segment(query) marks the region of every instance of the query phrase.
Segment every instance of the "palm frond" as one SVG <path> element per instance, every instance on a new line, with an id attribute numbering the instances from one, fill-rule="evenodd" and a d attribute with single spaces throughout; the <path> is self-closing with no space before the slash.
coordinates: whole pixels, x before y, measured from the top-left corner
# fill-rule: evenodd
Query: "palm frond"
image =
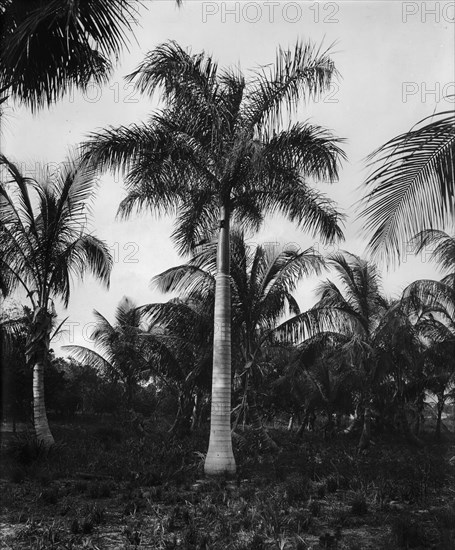
<path id="1" fill-rule="evenodd" d="M 455 273 L 455 236 L 450 236 L 443 231 L 431 229 L 427 229 L 418 233 L 412 240 L 411 244 L 414 246 L 415 254 L 425 254 L 424 260 L 431 260 L 438 264 L 441 270 L 451 271 Z"/>
<path id="2" fill-rule="evenodd" d="M 374 152 L 368 157 L 369 165 L 376 167 L 363 185 L 370 189 L 360 204 L 362 208 L 361 217 L 365 219 L 365 231 L 373 235 L 369 238 L 369 246 L 374 256 L 390 263 L 401 260 L 412 237 L 423 229 L 435 227 L 451 223 L 455 212 L 455 113 L 449 111 L 421 120 L 418 128 L 394 138 Z"/>
<path id="3" fill-rule="evenodd" d="M 249 84 L 244 104 L 243 116 L 251 128 L 259 128 L 268 124 L 273 127 L 280 123 L 283 109 L 292 114 L 300 101 L 315 98 L 328 89 L 335 72 L 334 64 L 330 57 L 330 48 L 323 50 L 321 46 L 317 47 L 309 42 L 305 44 L 298 40 L 293 50 L 278 49 L 275 64 L 271 66 L 263 66 L 256 71 L 253 78 Z"/>
<path id="4" fill-rule="evenodd" d="M 0 83 L 7 88 L 12 97 L 25 103 L 35 110 L 60 98 L 74 87 L 85 89 L 90 82 L 101 84 L 106 82 L 112 70 L 111 58 L 117 58 L 122 48 L 129 44 L 128 36 L 132 31 L 132 23 L 137 15 L 138 3 L 127 0 L 96 0 L 76 3 L 68 1 L 48 0 L 37 5 L 24 2 L 10 2 L 1 13 L 1 29 L 2 49 L 0 57 Z"/>

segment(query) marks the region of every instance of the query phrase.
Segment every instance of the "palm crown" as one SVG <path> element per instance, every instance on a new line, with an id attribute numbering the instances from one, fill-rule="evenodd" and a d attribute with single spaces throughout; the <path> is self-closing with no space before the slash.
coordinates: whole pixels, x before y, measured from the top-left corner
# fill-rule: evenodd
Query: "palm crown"
<path id="1" fill-rule="evenodd" d="M 143 92 L 152 93 L 160 87 L 165 103 L 164 110 L 154 114 L 147 124 L 108 129 L 93 135 L 89 145 L 89 157 L 99 166 L 109 168 L 122 167 L 126 173 L 127 196 L 120 206 L 121 215 L 129 215 L 134 208 L 150 208 L 158 212 L 178 213 L 174 236 L 181 251 L 187 251 L 210 236 L 216 227 L 220 208 L 225 206 L 239 224 L 257 229 L 265 212 L 280 211 L 306 228 L 318 229 L 325 238 L 341 237 L 338 214 L 330 201 L 309 187 L 308 178 L 333 180 L 337 177 L 338 161 L 344 156 L 331 134 L 320 127 L 298 123 L 276 133 L 283 106 L 293 108 L 301 94 L 315 95 L 324 91 L 330 82 L 334 67 L 326 52 L 321 53 L 311 46 L 298 44 L 294 52 L 279 51 L 276 72 L 258 71 L 248 83 L 240 73 L 219 70 L 211 58 L 203 54 L 191 55 L 171 41 L 151 52 L 130 79 L 137 78 L 137 87 Z"/>
<path id="2" fill-rule="evenodd" d="M 85 164 L 69 159 L 60 174 L 48 175 L 45 181 L 37 181 L 24 177 L 16 165 L 1 156 L 0 161 L 10 179 L 0 185 L 0 247 L 2 251 L 1 262 L 3 277 L 10 292 L 20 285 L 25 289 L 33 305 L 48 308 L 50 299 L 57 297 L 62 299 L 65 306 L 69 303 L 71 280 L 89 271 L 108 286 L 112 261 L 106 245 L 87 231 L 87 206 L 94 194 L 95 172 Z"/>

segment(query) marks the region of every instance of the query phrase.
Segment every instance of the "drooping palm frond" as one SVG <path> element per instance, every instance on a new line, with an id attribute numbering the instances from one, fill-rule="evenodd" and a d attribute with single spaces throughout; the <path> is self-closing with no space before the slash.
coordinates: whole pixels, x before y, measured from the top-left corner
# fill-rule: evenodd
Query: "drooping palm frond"
<path id="1" fill-rule="evenodd" d="M 93 0 L 76 3 L 70 0 L 48 0 L 38 3 L 6 1 L 0 15 L 0 39 L 1 43 L 0 66 L 0 83 L 14 99 L 18 99 L 34 109 L 56 101 L 74 87 L 85 89 L 90 82 L 105 83 L 112 70 L 112 58 L 117 58 L 122 48 L 128 45 L 133 26 L 141 3 L 128 0 Z"/>
<path id="2" fill-rule="evenodd" d="M 83 346 L 73 345 L 65 345 L 67 346 L 62 346 L 62 350 L 67 351 L 71 357 L 83 364 L 93 368 L 103 374 L 110 371 L 112 367 L 110 362 L 100 354 L 95 351 L 90 349 Z"/>
<path id="3" fill-rule="evenodd" d="M 392 139 L 368 157 L 371 166 L 375 168 L 364 184 L 368 190 L 366 197 L 360 202 L 362 208 L 361 217 L 366 218 L 365 231 L 372 235 L 369 240 L 369 246 L 374 256 L 392 262 L 401 260 L 412 237 L 424 229 L 451 224 L 455 211 L 455 112 L 448 111 L 421 120 L 418 128 Z"/>
<path id="4" fill-rule="evenodd" d="M 416 318 L 423 317 L 434 314 L 442 316 L 455 322 L 455 292 L 454 287 L 446 284 L 444 282 L 432 280 L 417 280 L 406 287 L 403 291 L 401 300 L 408 313 Z"/>
<path id="5" fill-rule="evenodd" d="M 257 186 L 255 190 L 251 190 L 251 195 L 256 204 L 258 209 L 272 214 L 279 212 L 292 221 L 297 223 L 303 231 L 307 231 L 314 236 L 318 236 L 325 242 L 332 242 L 344 239 L 342 224 L 344 217 L 337 209 L 335 203 L 323 194 L 310 188 L 298 177 L 294 174 L 289 177 L 284 174 L 278 177 L 274 177 L 270 183 L 274 191 L 262 186 Z"/>
<path id="6" fill-rule="evenodd" d="M 441 270 L 447 271 L 455 273 L 455 236 L 449 236 L 445 231 L 431 229 L 427 229 L 418 233 L 413 239 L 411 244 L 415 247 L 415 253 L 423 255 L 424 262 L 430 260 L 435 262 Z"/>
<path id="7" fill-rule="evenodd" d="M 346 160 L 346 156 L 339 146 L 345 140 L 334 137 L 332 133 L 326 129 L 318 126 L 299 122 L 278 133 L 274 132 L 272 136 L 265 135 L 265 147 L 259 154 L 259 162 L 264 162 L 267 172 L 275 166 L 296 170 L 305 178 L 311 178 L 331 182 L 337 180 L 340 161 Z"/>
<path id="8" fill-rule="evenodd" d="M 346 335 L 352 338 L 359 336 L 369 342 L 374 338 L 382 317 L 386 314 L 389 304 L 382 294 L 379 275 L 374 266 L 355 255 L 346 252 L 342 254 L 336 254 L 330 257 L 329 264 L 336 272 L 340 280 L 340 285 L 336 284 L 331 280 L 322 281 L 317 288 L 318 302 L 310 309 L 284 322 L 277 330 L 284 337 L 299 342 L 312 338 L 321 333 L 334 332 Z"/>
<path id="9" fill-rule="evenodd" d="M 215 288 L 215 279 L 213 275 L 202 269 L 193 265 L 184 265 L 169 269 L 156 276 L 152 279 L 151 286 L 156 288 L 163 292 L 175 292 L 179 294 L 180 298 L 184 299 L 189 298 L 196 292 L 200 295 L 213 293 Z"/>

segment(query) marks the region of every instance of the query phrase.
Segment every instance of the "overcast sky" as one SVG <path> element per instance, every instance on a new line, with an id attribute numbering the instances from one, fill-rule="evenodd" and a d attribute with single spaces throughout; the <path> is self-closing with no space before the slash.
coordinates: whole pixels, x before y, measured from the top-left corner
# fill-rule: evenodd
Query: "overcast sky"
<path id="1" fill-rule="evenodd" d="M 147 52 L 170 38 L 196 53 L 205 50 L 222 66 L 235 65 L 244 70 L 274 62 L 277 46 L 293 46 L 298 38 L 328 45 L 335 43 L 332 57 L 341 76 L 324 99 L 301 108 L 295 118 L 324 126 L 348 141 L 344 147 L 348 157 L 337 184 L 320 187 L 335 200 L 347 217 L 345 250 L 364 255 L 366 241 L 355 218 L 353 205 L 361 196 L 359 189 L 368 172 L 362 159 L 389 139 L 408 130 L 421 119 L 435 112 L 454 108 L 453 98 L 443 97 L 455 93 L 454 56 L 454 2 L 353 1 L 349 2 L 211 2 L 188 1 L 178 10 L 171 1 L 145 1 L 146 9 L 141 8 L 135 41 L 123 56 L 109 84 L 103 88 L 92 86 L 85 95 L 76 92 L 56 105 L 33 116 L 24 108 L 9 104 L 2 130 L 2 150 L 31 176 L 37 163 L 62 163 L 69 148 L 84 139 L 89 132 L 108 126 L 142 122 L 157 105 L 157 100 L 140 95 L 122 79 L 141 62 Z M 162 271 L 185 261 L 175 251 L 170 239 L 173 219 L 158 219 L 149 214 L 134 216 L 127 222 L 115 220 L 117 206 L 124 195 L 121 179 L 104 175 L 94 207 L 92 224 L 95 234 L 109 244 L 115 260 L 109 292 L 89 278 L 74 287 L 68 311 L 58 308 L 60 319 L 69 316 L 68 332 L 53 345 L 56 353 L 65 342 L 87 345 L 93 308 L 112 320 L 117 303 L 125 294 L 139 305 L 168 299 L 149 288 L 150 279 Z M 388 295 L 395 295 L 408 283 L 418 278 L 440 277 L 428 260 L 411 258 L 398 269 L 384 273 L 384 286 Z M 294 243 L 305 248 L 316 242 L 283 219 L 266 219 L 262 232 L 249 239 L 254 242 Z M 302 308 L 309 307 L 314 301 L 313 289 L 317 281 L 311 280 L 301 284 L 297 297 Z"/>

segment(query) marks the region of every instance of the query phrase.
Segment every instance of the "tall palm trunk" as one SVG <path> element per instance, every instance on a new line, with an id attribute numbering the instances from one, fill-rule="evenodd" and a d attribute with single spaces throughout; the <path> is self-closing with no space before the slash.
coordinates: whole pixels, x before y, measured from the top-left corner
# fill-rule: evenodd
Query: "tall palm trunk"
<path id="1" fill-rule="evenodd" d="M 229 212 L 227 208 L 222 208 L 218 244 L 217 267 L 215 299 L 212 388 L 210 440 L 204 468 L 206 475 L 229 474 L 235 473 L 236 467 L 232 449 L 231 428 L 230 418 L 231 414 L 231 314 L 230 267 Z"/>
<path id="2" fill-rule="evenodd" d="M 29 364 L 33 364 L 33 417 L 35 433 L 37 440 L 46 448 L 50 448 L 54 443 L 54 439 L 50 430 L 47 417 L 44 394 L 44 369 L 48 358 L 50 343 L 50 335 L 52 324 L 52 318 L 48 311 L 43 307 L 37 307 L 34 312 L 32 321 L 29 330 L 26 352 Z"/>

